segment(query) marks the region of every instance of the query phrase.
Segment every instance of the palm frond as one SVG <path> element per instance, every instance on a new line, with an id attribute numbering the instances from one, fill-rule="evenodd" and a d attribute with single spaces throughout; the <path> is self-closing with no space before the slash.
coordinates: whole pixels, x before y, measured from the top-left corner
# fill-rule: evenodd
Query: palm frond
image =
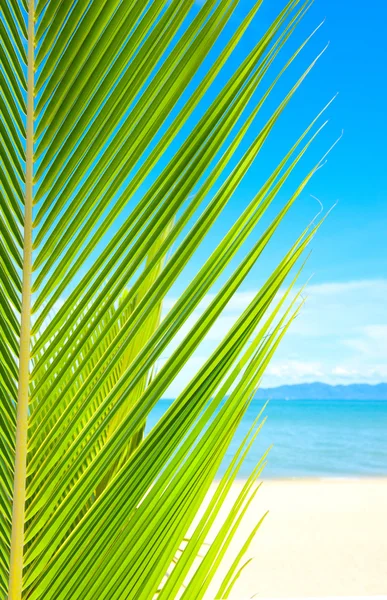
<path id="1" fill-rule="evenodd" d="M 233 72 L 229 60 L 258 14 L 263 0 L 257 0 L 217 53 L 217 42 L 234 21 L 239 0 L 207 0 L 200 6 L 193 0 L 76 0 L 69 2 L 3 0 L 0 24 L 0 170 L 0 507 L 0 596 L 12 600 L 65 600 L 205 598 L 238 527 L 259 487 L 257 482 L 266 460 L 266 453 L 257 464 L 203 556 L 201 552 L 263 421 L 260 413 L 209 500 L 211 486 L 273 354 L 301 305 L 293 290 L 300 270 L 288 285 L 288 278 L 322 222 L 308 225 L 260 287 L 248 307 L 155 426 L 145 435 L 147 417 L 185 366 L 249 274 L 321 163 L 317 162 L 258 235 L 258 227 L 287 190 L 295 170 L 322 129 L 320 113 L 287 151 L 212 252 L 198 268 L 166 316 L 162 311 L 163 302 L 220 218 L 299 88 L 320 57 L 316 57 L 279 101 L 273 101 L 314 33 L 299 45 L 273 79 L 270 75 L 310 5 L 309 0 L 289 0 Z M 219 587 L 218 596 L 227 598 L 240 574 L 242 560 L 262 520 L 258 519 Z M 190 317 L 226 271 L 228 276 L 192 327 Z M 220 90 L 217 76 L 227 68 L 228 80 Z M 250 241 L 242 259 L 239 251 Z"/>

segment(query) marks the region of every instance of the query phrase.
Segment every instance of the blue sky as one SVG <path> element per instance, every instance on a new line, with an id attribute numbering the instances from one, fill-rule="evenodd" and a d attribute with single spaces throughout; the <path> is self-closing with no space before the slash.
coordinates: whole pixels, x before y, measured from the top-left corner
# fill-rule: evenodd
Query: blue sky
<path id="1" fill-rule="evenodd" d="M 264 151 L 248 174 L 218 223 L 206 240 L 194 261 L 172 291 L 169 303 L 217 243 L 241 210 L 254 195 L 263 176 L 268 173 L 310 121 L 337 91 L 339 95 L 327 111 L 329 123 L 295 174 L 290 191 L 344 130 L 344 136 L 329 156 L 327 164 L 314 178 L 279 232 L 276 242 L 242 287 L 240 293 L 179 377 L 170 393 L 178 393 L 190 372 L 202 363 L 221 338 L 225 327 L 233 322 L 263 279 L 302 229 L 320 208 L 313 195 L 321 201 L 325 209 L 337 204 L 313 243 L 313 253 L 306 268 L 304 280 L 313 273 L 307 304 L 269 368 L 264 383 L 270 385 L 319 380 L 331 383 L 350 383 L 356 381 L 375 383 L 387 379 L 387 310 L 385 301 L 387 289 L 386 227 L 387 221 L 386 116 L 387 84 L 387 41 L 384 30 L 387 13 L 387 5 L 381 0 L 365 5 L 357 1 L 318 0 L 309 12 L 289 45 L 288 54 L 325 18 L 325 23 L 281 83 L 268 106 L 270 111 L 304 69 L 329 41 L 329 46 L 279 122 Z M 228 69 L 234 68 L 283 4 L 280 0 L 267 0 Z M 242 1 L 230 27 L 230 31 L 252 5 L 252 0 Z M 286 190 L 273 209 L 272 215 L 286 198 Z M 219 44 L 225 43 L 226 31 Z"/>

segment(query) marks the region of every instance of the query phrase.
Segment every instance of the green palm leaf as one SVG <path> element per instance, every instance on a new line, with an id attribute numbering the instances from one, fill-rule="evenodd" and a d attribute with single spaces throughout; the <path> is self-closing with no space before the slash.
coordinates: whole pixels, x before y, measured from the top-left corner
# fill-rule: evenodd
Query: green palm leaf
<path id="1" fill-rule="evenodd" d="M 257 128 L 258 119 L 280 80 L 309 40 L 302 43 L 271 82 L 272 67 L 310 5 L 309 1 L 290 0 L 233 73 L 227 62 L 259 11 L 262 0 L 256 2 L 203 75 L 202 66 L 239 4 L 238 0 L 208 0 L 198 7 L 194 0 L 77 0 L 71 2 L 3 0 L 0 24 L 1 50 L 0 153 L 0 404 L 0 596 L 11 599 L 198 599 L 205 598 L 248 506 L 258 491 L 257 481 L 267 457 L 260 459 L 203 556 L 202 550 L 242 464 L 263 423 L 260 414 L 210 498 L 205 500 L 229 445 L 255 393 L 265 369 L 300 306 L 298 294 L 290 295 L 299 271 L 285 293 L 278 294 L 321 223 L 313 223 L 302 232 L 223 340 L 148 434 L 144 435 L 148 415 L 186 364 L 249 273 L 321 163 L 311 170 L 264 230 L 256 228 L 321 129 L 319 114 L 273 170 L 216 248 L 197 271 L 168 314 L 162 315 L 162 302 L 221 215 L 303 80 L 314 66 L 316 59 Z M 218 590 L 218 597 L 228 597 L 243 567 L 243 557 L 262 521 L 258 519 Z M 232 261 L 233 272 L 180 343 L 178 333 Z M 228 69 L 228 80 L 203 113 L 201 103 L 222 69 Z M 248 239 L 254 241 L 242 260 L 237 253 Z M 243 145 L 253 126 L 257 133 L 247 149 Z"/>

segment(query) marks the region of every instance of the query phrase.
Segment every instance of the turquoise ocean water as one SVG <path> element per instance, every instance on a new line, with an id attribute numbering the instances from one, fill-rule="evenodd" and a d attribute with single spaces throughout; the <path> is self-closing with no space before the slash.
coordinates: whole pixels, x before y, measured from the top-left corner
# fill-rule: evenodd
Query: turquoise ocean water
<path id="1" fill-rule="evenodd" d="M 239 478 L 245 478 L 264 451 L 273 444 L 264 473 L 262 478 L 327 477 L 370 477 L 387 476 L 387 401 L 313 400 L 272 400 L 266 409 L 267 420 L 239 474 Z M 237 434 L 230 447 L 221 470 L 222 472 L 263 405 L 262 401 L 254 400 L 250 406 Z M 152 412 L 148 421 L 147 430 L 155 424 L 168 407 L 171 401 L 161 400 Z"/>

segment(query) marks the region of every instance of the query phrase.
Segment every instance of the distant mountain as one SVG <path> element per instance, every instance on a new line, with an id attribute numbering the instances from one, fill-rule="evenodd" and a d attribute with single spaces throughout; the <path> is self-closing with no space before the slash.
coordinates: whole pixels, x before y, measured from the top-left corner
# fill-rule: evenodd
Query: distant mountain
<path id="1" fill-rule="evenodd" d="M 317 400 L 387 400 L 387 383 L 383 383 L 375 385 L 362 384 L 340 385 L 333 386 L 318 382 L 310 383 L 294 385 L 287 385 L 271 388 L 260 388 L 255 396 L 258 399 L 277 399 L 300 400 L 302 399 Z"/>

